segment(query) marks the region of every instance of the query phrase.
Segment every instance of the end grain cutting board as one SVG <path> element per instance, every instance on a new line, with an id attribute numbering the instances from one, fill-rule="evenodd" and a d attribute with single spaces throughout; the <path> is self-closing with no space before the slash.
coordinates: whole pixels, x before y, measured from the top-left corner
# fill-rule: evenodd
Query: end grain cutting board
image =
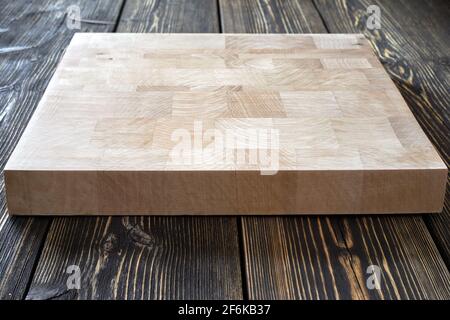
<path id="1" fill-rule="evenodd" d="M 10 214 L 42 215 L 117 214 L 302 214 L 436 212 L 442 209 L 447 173 L 446 167 L 414 118 L 408 107 L 362 35 L 131 34 L 76 34 L 67 50 L 26 130 L 6 166 L 5 174 L 8 205 Z"/>

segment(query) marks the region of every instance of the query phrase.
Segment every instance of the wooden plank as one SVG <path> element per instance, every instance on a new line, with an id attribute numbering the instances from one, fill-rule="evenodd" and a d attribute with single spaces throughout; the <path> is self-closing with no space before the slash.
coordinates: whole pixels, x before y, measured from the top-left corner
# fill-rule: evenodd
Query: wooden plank
<path id="1" fill-rule="evenodd" d="M 237 243 L 236 219 L 225 218 L 191 217 L 140 217 L 74 218 L 58 218 L 53 222 L 35 275 L 26 299 L 222 299 L 240 299 L 242 292 Z M 71 265 L 80 266 L 80 290 L 69 290 L 66 285 L 69 275 L 66 270 Z"/>
<path id="2" fill-rule="evenodd" d="M 298 299 L 391 299 L 414 298 L 448 298 L 450 294 L 449 284 L 450 275 L 421 217 L 417 216 L 368 216 L 363 218 L 350 217 L 250 217 L 242 218 L 242 231 L 248 293 L 249 299 L 279 298 Z M 255 25 L 264 25 L 264 32 L 274 32 L 278 30 L 269 21 L 273 21 L 272 8 L 280 5 L 281 1 L 241 1 L 241 6 L 235 3 L 239 1 L 228 1 L 220 0 L 224 31 L 250 32 L 256 29 Z M 369 290 L 365 284 L 369 276 L 366 272 L 369 265 L 378 265 L 381 269 L 381 290 Z M 283 28 L 284 32 L 323 32 L 323 28 L 314 29 L 311 24 L 309 28 Z M 304 19 L 302 14 L 291 16 L 287 10 L 281 10 L 279 16 L 290 16 L 279 20 Z M 311 7 L 310 1 L 289 1 L 301 9 L 303 5 Z M 265 11 L 258 10 L 262 5 Z M 254 9 L 238 10 L 249 7 Z M 314 25 L 320 24 L 317 20 Z"/>
<path id="3" fill-rule="evenodd" d="M 189 34 L 79 34 L 74 36 L 33 117 L 4 170 L 9 213 L 30 215 L 135 214 L 179 215 L 188 214 L 278 214 L 401 213 L 436 212 L 442 209 L 447 173 L 446 167 L 423 132 L 363 36 L 342 34 L 326 35 L 267 35 Z"/>
<path id="4" fill-rule="evenodd" d="M 44 1 L 32 2 L 19 0 L 2 3 L 0 25 L 2 29 L 0 33 L 0 92 L 0 167 L 2 171 L 7 160 L 11 154 L 42 95 L 44 90 L 75 30 L 67 28 L 67 7 L 78 4 L 82 18 L 86 21 L 81 22 L 81 31 L 86 32 L 94 31 L 101 32 L 112 30 L 122 2 L 104 0 L 93 3 L 76 1 Z M 4 188 L 3 173 L 0 182 L 1 193 L 0 198 L 0 299 L 21 299 L 24 295 L 48 228 L 51 219 L 41 219 L 12 217 L 7 214 Z"/>
<path id="5" fill-rule="evenodd" d="M 291 1 L 267 0 L 240 0 L 236 1 L 226 0 L 219 0 L 219 8 L 221 13 L 222 31 L 228 33 L 244 33 L 296 33 L 296 30 L 303 30 L 304 33 L 328 33 L 320 19 L 320 17 L 312 1 L 299 1 L 295 0 Z"/>
<path id="6" fill-rule="evenodd" d="M 222 217 L 209 218 L 204 217 L 107 217 L 102 218 L 56 218 L 52 224 L 43 251 L 27 296 L 28 299 L 84 299 L 91 298 L 114 299 L 237 299 L 242 298 L 242 291 L 236 218 Z M 126 1 L 121 18 L 126 24 L 119 23 L 118 30 L 123 32 L 142 30 L 148 31 L 163 30 L 195 32 L 199 31 L 218 32 L 218 24 L 217 9 L 213 1 L 172 1 L 168 8 L 165 1 Z M 79 265 L 81 273 L 81 285 L 79 290 L 68 290 L 66 284 L 68 276 L 65 272 L 70 265 Z M 178 11 L 190 9 L 202 13 L 203 26 L 179 21 Z M 153 29 L 150 26 L 160 23 L 164 24 Z M 139 17 L 151 17 L 141 21 Z"/>
<path id="7" fill-rule="evenodd" d="M 219 31 L 219 22 L 217 13 L 217 5 L 215 1 L 207 0 L 194 0 L 190 1 L 180 0 L 169 1 L 153 0 L 127 0 L 120 22 L 118 26 L 117 32 L 128 32 L 143 33 L 147 32 L 162 33 L 169 33 L 173 32 L 178 33 L 215 33 Z"/>
<path id="8" fill-rule="evenodd" d="M 448 57 L 450 38 L 450 22 L 448 18 L 450 14 L 450 8 L 446 1 L 434 0 L 425 2 L 416 0 L 412 1 L 333 1 L 315 1 L 327 25 L 331 32 L 363 32 L 373 46 L 384 66 L 404 97 L 417 120 L 442 157 L 448 168 L 450 162 L 449 147 L 450 141 L 450 115 L 448 107 L 450 103 L 450 74 L 448 68 Z M 450 193 L 447 188 L 444 210 L 439 214 L 430 215 L 424 219 L 447 265 L 450 266 Z M 381 30 L 367 30 L 366 23 L 368 15 L 366 8 L 370 5 L 378 5 L 381 12 Z"/>
<path id="9" fill-rule="evenodd" d="M 343 217 L 247 217 L 242 219 L 248 291 L 250 299 L 414 299 L 444 299 L 449 297 L 448 283 L 449 279 L 448 272 L 421 218 L 416 216 L 375 217 L 371 216 L 357 218 Z M 370 275 L 366 270 L 373 265 L 381 267 L 380 290 L 369 289 L 366 285 Z"/>

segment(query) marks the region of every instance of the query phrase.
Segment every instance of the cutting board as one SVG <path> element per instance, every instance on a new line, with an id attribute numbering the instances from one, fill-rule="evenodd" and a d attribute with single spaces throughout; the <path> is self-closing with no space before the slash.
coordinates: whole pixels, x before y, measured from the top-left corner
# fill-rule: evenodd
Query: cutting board
<path id="1" fill-rule="evenodd" d="M 79 34 L 74 36 L 43 97 L 4 170 L 9 214 L 26 215 L 101 215 L 130 214 L 179 215 L 262 214 L 337 214 L 438 212 L 443 207 L 447 168 L 420 127 L 400 94 L 362 35 L 327 34 L 309 35 L 189 34 Z"/>

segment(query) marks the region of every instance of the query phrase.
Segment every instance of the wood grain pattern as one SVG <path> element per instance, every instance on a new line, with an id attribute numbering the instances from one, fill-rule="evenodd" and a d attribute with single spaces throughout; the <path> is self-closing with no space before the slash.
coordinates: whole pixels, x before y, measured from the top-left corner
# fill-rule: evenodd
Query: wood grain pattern
<path id="1" fill-rule="evenodd" d="M 75 1 L 18 1 L 3 1 L 1 5 L 0 25 L 2 29 L 0 33 L 0 100 L 0 167 L 2 171 L 40 99 L 59 61 L 75 30 L 68 29 L 66 23 L 66 9 L 72 5 L 78 5 L 83 18 L 92 22 L 97 21 L 102 23 L 81 22 L 81 32 L 105 32 L 113 29 L 115 19 L 119 13 L 121 2 L 104 0 L 95 2 Z M 49 225 L 51 219 L 42 219 L 11 217 L 7 212 L 3 175 L 2 173 L 0 180 L 0 299 L 20 299 L 24 296 Z"/>
<path id="2" fill-rule="evenodd" d="M 448 298 L 450 293 L 449 288 L 449 273 L 421 217 L 417 216 L 368 216 L 361 218 L 348 216 L 344 217 L 241 217 L 241 227 L 243 238 L 246 283 L 249 299 L 318 299 L 322 298 L 357 299 L 379 299 Z M 278 30 L 272 24 L 284 25 L 282 21 L 289 19 L 303 19 L 301 14 L 291 17 L 288 10 L 281 10 L 277 15 L 282 17 L 271 24 L 266 21 L 274 21 L 271 9 L 280 5 L 281 1 L 231 1 L 220 0 L 224 32 L 251 32 L 265 25 L 264 32 L 274 32 Z M 382 273 L 381 290 L 367 290 L 365 286 L 367 266 L 375 264 L 381 267 Z M 320 24 L 320 20 L 309 19 L 310 27 L 299 28 L 293 27 L 281 30 L 288 33 L 305 32 L 323 32 L 323 26 L 316 29 L 312 26 Z M 304 5 L 311 6 L 310 1 L 289 1 L 300 8 Z M 266 8 L 264 15 L 257 9 L 258 5 Z M 333 32 L 349 32 L 345 28 Z"/>
<path id="3" fill-rule="evenodd" d="M 412 216 L 398 216 L 387 219 L 374 217 L 351 218 L 283 217 L 264 218 L 248 217 L 242 219 L 245 257 L 250 299 L 346 299 L 358 300 L 375 299 L 448 299 L 450 293 L 448 286 L 450 278 L 442 259 L 420 217 Z M 371 274 L 366 269 L 372 265 L 381 267 L 380 290 L 369 289 L 365 283 Z"/>
<path id="4" fill-rule="evenodd" d="M 295 30 L 302 30 L 306 33 L 326 33 L 327 31 L 320 19 L 319 14 L 311 0 L 304 1 L 292 0 L 288 1 L 272 0 L 240 0 L 236 1 L 230 0 L 219 0 L 219 7 L 221 15 L 222 31 L 229 33 L 296 33 Z"/>
<path id="5" fill-rule="evenodd" d="M 330 35 L 135 34 L 79 34 L 74 36 L 33 117 L 4 170 L 9 210 L 11 214 L 41 215 L 55 214 L 245 214 L 358 213 L 407 213 L 440 211 L 442 207 L 447 169 L 418 125 L 392 82 L 376 59 L 363 36 L 338 34 Z M 274 174 L 263 174 L 274 169 Z"/>
<path id="6" fill-rule="evenodd" d="M 315 1 L 331 32 L 363 32 L 372 44 L 384 66 L 394 81 L 407 102 L 409 107 L 429 138 L 437 149 L 448 168 L 450 159 L 449 151 L 450 137 L 450 115 L 448 106 L 450 105 L 450 75 L 448 67 L 448 57 L 450 38 L 448 31 L 450 27 L 449 19 L 450 9 L 447 2 L 438 0 L 424 2 L 420 1 Z M 444 209 L 441 213 L 425 217 L 424 219 L 446 262 L 450 267 L 450 194 L 447 182 L 447 190 Z M 378 5 L 382 11 L 381 30 L 368 30 L 365 26 L 367 19 L 366 7 L 373 4 Z"/>
<path id="7" fill-rule="evenodd" d="M 127 0 L 120 18 L 120 22 L 116 32 L 126 32 L 143 33 L 147 32 L 158 33 L 182 32 L 187 33 L 212 33 L 219 32 L 219 21 L 217 13 L 218 10 L 216 1 L 204 0 L 190 0 L 192 1 L 178 0 L 167 1 L 161 0 Z"/>
<path id="8" fill-rule="evenodd" d="M 75 299 L 92 298 L 115 299 L 242 299 L 242 287 L 236 218 L 222 217 L 108 217 L 90 218 L 56 218 L 52 224 L 26 299 Z M 186 31 L 193 32 L 204 30 L 211 32 L 217 31 L 217 10 L 212 10 L 215 4 L 211 1 L 171 1 L 170 10 L 165 10 L 165 1 L 130 1 L 125 4 L 121 18 L 126 24 L 119 23 L 118 30 L 124 32 L 128 31 L 149 30 L 156 24 L 165 23 L 154 27 L 158 30 L 176 32 Z M 81 290 L 67 290 L 66 281 L 69 275 L 64 272 L 71 263 L 81 267 Z M 200 20 L 204 23 L 201 27 L 188 21 L 180 21 L 177 12 L 186 8 L 202 13 Z M 150 19 L 142 19 L 138 17 L 154 17 Z"/>
<path id="9" fill-rule="evenodd" d="M 201 217 L 170 218 L 150 217 L 109 217 L 100 219 L 88 218 L 55 219 L 52 225 L 37 270 L 26 299 L 210 299 L 239 299 L 242 293 L 240 285 L 241 276 L 239 267 L 236 224 L 234 219 Z M 80 290 L 67 290 L 66 283 L 68 278 L 67 269 L 70 265 L 80 266 L 81 276 Z"/>

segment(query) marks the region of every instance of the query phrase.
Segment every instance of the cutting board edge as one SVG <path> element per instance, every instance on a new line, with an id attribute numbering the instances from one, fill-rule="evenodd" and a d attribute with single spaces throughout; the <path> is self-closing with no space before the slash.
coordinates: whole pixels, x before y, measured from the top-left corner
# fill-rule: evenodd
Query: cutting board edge
<path id="1" fill-rule="evenodd" d="M 9 168 L 4 171 L 7 202 L 10 215 L 194 215 L 262 215 L 295 214 L 391 214 L 440 212 L 443 207 L 446 188 L 447 168 L 429 169 L 407 169 L 390 171 L 382 170 L 285 171 L 281 171 L 274 175 L 262 175 L 257 171 L 240 171 L 238 175 L 233 171 L 109 171 L 86 171 L 16 170 Z"/>

